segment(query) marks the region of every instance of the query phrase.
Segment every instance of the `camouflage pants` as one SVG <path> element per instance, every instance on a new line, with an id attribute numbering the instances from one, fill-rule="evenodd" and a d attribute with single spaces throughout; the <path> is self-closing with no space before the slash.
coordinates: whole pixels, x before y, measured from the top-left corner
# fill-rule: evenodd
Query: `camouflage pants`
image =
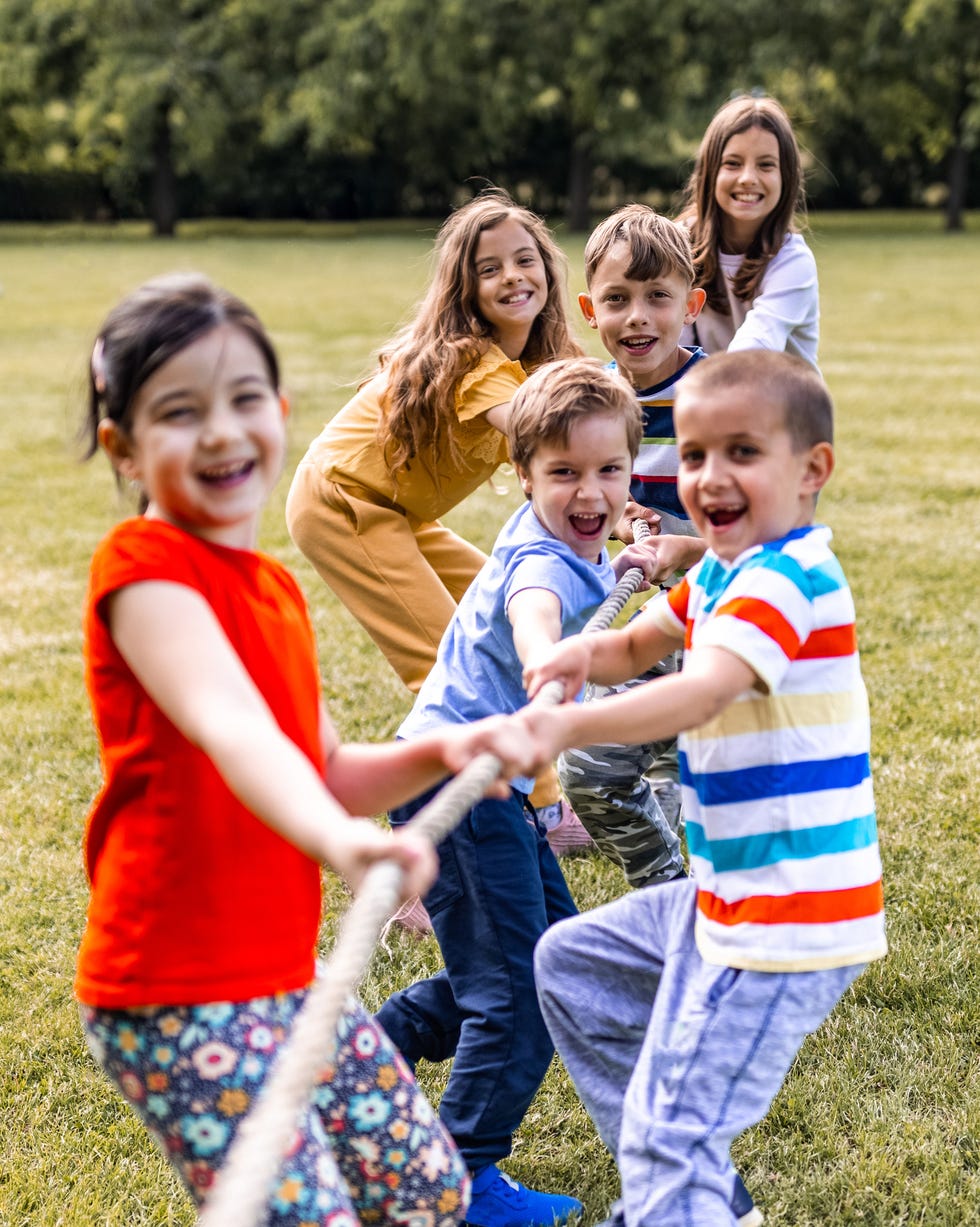
<path id="1" fill-rule="evenodd" d="M 623 869 L 630 886 L 637 887 L 665 882 L 677 876 L 685 867 L 679 839 L 680 811 L 676 739 L 631 745 L 603 744 L 564 751 L 558 762 L 559 778 L 567 800 L 602 853 Z M 678 671 L 680 655 L 673 653 L 640 677 L 610 688 L 590 684 L 586 692 L 585 702 L 601 701 L 607 695 L 623 693 L 657 676 Z"/>

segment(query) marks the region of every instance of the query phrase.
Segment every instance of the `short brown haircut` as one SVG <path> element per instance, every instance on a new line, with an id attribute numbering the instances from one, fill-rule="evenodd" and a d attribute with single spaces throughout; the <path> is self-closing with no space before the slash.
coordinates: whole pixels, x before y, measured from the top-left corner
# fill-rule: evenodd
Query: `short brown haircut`
<path id="1" fill-rule="evenodd" d="M 544 443 L 566 444 L 572 427 L 580 419 L 597 414 L 621 417 L 626 428 L 627 444 L 631 458 L 635 458 L 642 438 L 643 422 L 641 407 L 634 391 L 619 374 L 595 358 L 584 357 L 556 361 L 538 368 L 518 390 L 513 399 L 507 425 L 507 437 L 511 462 L 525 472 L 537 449 Z"/>
<path id="2" fill-rule="evenodd" d="M 625 242 L 630 248 L 630 262 L 625 275 L 632 280 L 646 281 L 672 274 L 680 276 L 689 287 L 694 285 L 695 271 L 691 246 L 686 228 L 642 204 L 633 203 L 616 210 L 594 229 L 587 242 L 584 255 L 586 285 L 590 288 L 598 266 L 617 242 Z"/>
<path id="3" fill-rule="evenodd" d="M 826 385 L 817 370 L 803 359 L 786 353 L 762 350 L 747 350 L 715 355 L 697 364 L 678 386 L 677 402 L 690 395 L 723 394 L 735 388 L 750 389 L 783 408 L 785 428 L 789 434 L 794 452 L 802 452 L 822 442 L 833 444 L 833 403 Z"/>

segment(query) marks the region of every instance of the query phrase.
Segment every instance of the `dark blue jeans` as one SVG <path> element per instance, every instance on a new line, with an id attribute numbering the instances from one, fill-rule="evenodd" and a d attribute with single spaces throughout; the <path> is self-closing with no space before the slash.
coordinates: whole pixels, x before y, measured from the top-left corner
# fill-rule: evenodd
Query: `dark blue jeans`
<path id="1" fill-rule="evenodd" d="M 439 846 L 440 872 L 425 901 L 443 957 L 445 969 L 392 995 L 377 1014 L 379 1022 L 410 1063 L 456 1058 L 438 1112 L 473 1172 L 510 1154 L 512 1138 L 548 1068 L 554 1049 L 538 1005 L 533 976 L 533 951 L 539 936 L 554 922 L 577 912 L 559 866 L 522 793 L 513 790 L 509 801 L 483 799 Z M 431 792 L 390 813 L 392 826 L 403 825 L 429 800 Z"/>

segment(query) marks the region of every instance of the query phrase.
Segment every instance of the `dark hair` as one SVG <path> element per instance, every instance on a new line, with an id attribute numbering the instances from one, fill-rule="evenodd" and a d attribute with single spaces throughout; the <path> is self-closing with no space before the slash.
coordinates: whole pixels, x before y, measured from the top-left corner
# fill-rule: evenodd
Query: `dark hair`
<path id="1" fill-rule="evenodd" d="M 677 399 L 704 394 L 725 394 L 736 388 L 747 388 L 783 408 L 785 428 L 789 434 L 794 452 L 804 451 L 820 443 L 833 443 L 833 403 L 828 389 L 821 376 L 811 364 L 799 357 L 782 352 L 762 350 L 747 350 L 716 354 L 696 365 L 678 386 Z"/>
<path id="2" fill-rule="evenodd" d="M 257 315 L 243 302 L 202 275 L 190 273 L 160 276 L 147 282 L 123 299 L 108 315 L 95 342 L 89 368 L 89 406 L 80 431 L 86 460 L 99 449 L 98 430 L 101 419 L 110 419 L 127 434 L 131 430 L 133 404 L 139 390 L 154 373 L 173 356 L 221 324 L 229 324 L 247 333 L 264 357 L 273 388 L 279 388 L 279 364 L 274 348 Z"/>
<path id="3" fill-rule="evenodd" d="M 583 256 L 586 285 L 589 289 L 599 265 L 617 242 L 626 242 L 630 251 L 630 263 L 625 275 L 631 280 L 646 281 L 673 274 L 680 276 L 689 288 L 694 285 L 695 272 L 690 241 L 687 229 L 645 205 L 633 203 L 616 210 L 595 228 L 588 239 Z"/>
<path id="4" fill-rule="evenodd" d="M 544 443 L 557 442 L 564 445 L 575 422 L 581 419 L 603 414 L 622 418 L 626 431 L 628 449 L 632 459 L 636 456 L 642 439 L 643 427 L 642 411 L 635 393 L 623 377 L 596 358 L 582 357 L 556 361 L 540 367 L 522 384 L 513 397 L 507 423 L 508 446 L 511 463 L 525 471 L 538 448 Z"/>
<path id="5" fill-rule="evenodd" d="M 708 306 L 726 315 L 731 312 L 718 262 L 718 252 L 722 234 L 723 213 L 715 197 L 715 187 L 725 148 L 732 137 L 756 127 L 773 134 L 777 141 L 780 163 L 781 193 L 775 208 L 764 220 L 747 251 L 732 286 L 735 297 L 749 302 L 757 295 L 760 282 L 769 262 L 781 247 L 787 234 L 795 229 L 795 217 L 803 212 L 805 204 L 800 150 L 789 117 L 777 100 L 767 96 L 739 95 L 720 107 L 708 125 L 700 144 L 693 171 L 686 185 L 679 219 L 690 229 L 698 275 L 697 284 L 706 290 Z"/>

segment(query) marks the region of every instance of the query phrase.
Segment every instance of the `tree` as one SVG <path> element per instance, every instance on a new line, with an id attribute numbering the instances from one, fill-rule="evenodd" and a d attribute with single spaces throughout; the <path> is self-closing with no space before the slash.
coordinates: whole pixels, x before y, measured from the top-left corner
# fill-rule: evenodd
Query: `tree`
<path id="1" fill-rule="evenodd" d="M 228 136 L 231 126 L 241 127 L 256 102 L 249 75 L 234 56 L 225 53 L 235 46 L 234 5 L 200 3 L 196 0 L 84 0 L 78 6 L 88 18 L 90 62 L 79 83 L 76 113 L 79 163 L 97 167 L 118 195 L 133 197 L 148 187 L 147 211 L 159 236 L 174 234 L 178 212 L 177 175 L 192 170 L 213 174 L 229 159 Z"/>
<path id="2" fill-rule="evenodd" d="M 845 173 L 867 177 L 869 165 L 885 180 L 894 165 L 902 166 L 904 179 L 938 174 L 945 177 L 947 228 L 961 228 L 969 165 L 980 131 L 980 0 L 804 0 L 786 8 L 779 33 L 770 48 L 806 82 L 805 98 L 831 152 L 835 139 L 865 148 L 867 165 Z M 906 182 L 903 204 L 909 199 Z"/>

